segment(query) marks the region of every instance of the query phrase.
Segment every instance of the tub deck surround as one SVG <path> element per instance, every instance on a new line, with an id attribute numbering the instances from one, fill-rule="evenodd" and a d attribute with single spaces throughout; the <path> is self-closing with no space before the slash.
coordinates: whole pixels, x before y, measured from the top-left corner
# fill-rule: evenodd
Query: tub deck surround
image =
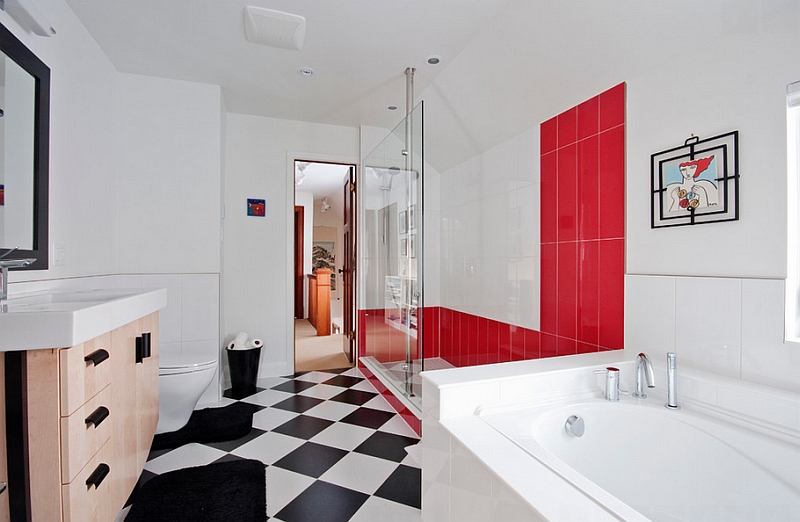
<path id="1" fill-rule="evenodd" d="M 730 514 L 748 519 L 792 520 L 791 505 L 800 489 L 795 471 L 800 461 L 800 394 L 679 366 L 678 397 L 683 409 L 677 412 L 663 408 L 666 398 L 666 361 L 654 361 L 656 389 L 648 389 L 648 399 L 640 400 L 624 394 L 618 404 L 603 400 L 603 375 L 595 375 L 592 370 L 612 365 L 621 369 L 621 389 L 634 390 L 634 362 L 617 351 L 552 359 L 423 373 L 423 422 L 426 426 L 422 436 L 423 512 L 424 521 L 533 520 L 666 520 L 639 506 L 650 519 L 555 457 L 556 450 L 548 450 L 537 458 L 532 428 L 538 421 L 523 415 L 523 410 L 538 408 L 544 418 L 557 409 L 562 418 L 555 429 L 560 437 L 567 417 L 590 403 L 617 415 L 625 409 L 649 413 L 657 420 L 656 427 L 676 420 L 687 433 L 699 434 L 698 440 L 712 441 L 725 440 L 717 445 L 733 481 L 748 468 L 742 487 L 751 487 L 747 494 L 759 495 L 757 487 L 748 482 L 758 475 L 767 477 L 761 497 L 779 500 L 778 489 L 788 492 L 787 508 L 778 507 L 767 514 L 742 510 L 725 512 L 712 504 L 712 520 L 731 520 Z M 636 469 L 629 470 L 632 483 L 649 470 L 648 459 L 665 460 L 660 440 L 638 461 L 626 450 L 649 430 L 647 419 L 640 426 L 614 427 L 610 433 L 618 433 L 626 458 L 619 457 L 621 466 L 636 460 Z M 588 440 L 596 423 L 591 409 L 586 411 L 587 427 L 583 438 Z M 497 429 L 501 428 L 522 438 L 515 442 Z M 506 505 L 501 515 L 494 512 L 499 505 Z M 685 440 L 670 440 L 668 444 L 680 444 Z M 696 469 L 691 474 L 701 474 L 705 471 Z M 584 470 L 589 476 L 596 471 Z"/>
<path id="2" fill-rule="evenodd" d="M 113 290 L 98 290 L 55 292 L 42 291 L 28 294 L 16 294 L 1 303 L 0 322 L 0 351 L 20 351 L 68 347 L 78 345 L 164 307 L 167 303 L 167 291 L 163 289 L 117 289 Z"/>

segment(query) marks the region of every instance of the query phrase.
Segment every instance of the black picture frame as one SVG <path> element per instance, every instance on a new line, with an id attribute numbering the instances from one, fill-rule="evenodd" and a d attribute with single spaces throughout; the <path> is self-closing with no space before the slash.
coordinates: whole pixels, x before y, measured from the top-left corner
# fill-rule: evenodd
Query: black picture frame
<path id="1" fill-rule="evenodd" d="M 688 138 L 683 145 L 651 155 L 651 228 L 670 227 L 739 220 L 739 177 L 738 151 L 739 139 L 738 130 L 701 140 L 697 137 Z"/>

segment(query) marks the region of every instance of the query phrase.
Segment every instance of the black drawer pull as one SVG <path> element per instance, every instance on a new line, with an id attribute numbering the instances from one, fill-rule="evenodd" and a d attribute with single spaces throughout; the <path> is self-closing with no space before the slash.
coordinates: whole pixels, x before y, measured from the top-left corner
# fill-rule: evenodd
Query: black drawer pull
<path id="1" fill-rule="evenodd" d="M 151 332 L 146 332 L 148 333 L 143 333 L 141 337 L 136 337 L 136 363 L 141 363 L 143 359 L 147 358 L 151 356 Z"/>
<path id="2" fill-rule="evenodd" d="M 88 362 L 91 361 L 95 367 L 104 361 L 109 358 L 109 353 L 104 349 L 100 349 L 84 357 L 84 361 Z"/>
<path id="3" fill-rule="evenodd" d="M 109 415 L 109 411 L 105 406 L 100 406 L 84 420 L 86 424 L 93 424 L 96 429 Z"/>
<path id="4" fill-rule="evenodd" d="M 106 463 L 101 463 L 92 473 L 86 481 L 86 486 L 90 488 L 93 484 L 95 488 L 98 488 L 105 478 L 110 471 L 110 467 Z"/>

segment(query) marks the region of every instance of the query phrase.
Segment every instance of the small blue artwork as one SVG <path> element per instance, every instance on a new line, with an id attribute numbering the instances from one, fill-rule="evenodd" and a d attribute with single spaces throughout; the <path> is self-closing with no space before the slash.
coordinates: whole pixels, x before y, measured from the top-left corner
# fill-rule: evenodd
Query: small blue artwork
<path id="1" fill-rule="evenodd" d="M 265 199 L 252 199 L 248 198 L 247 203 L 247 215 L 250 216 L 265 217 Z"/>

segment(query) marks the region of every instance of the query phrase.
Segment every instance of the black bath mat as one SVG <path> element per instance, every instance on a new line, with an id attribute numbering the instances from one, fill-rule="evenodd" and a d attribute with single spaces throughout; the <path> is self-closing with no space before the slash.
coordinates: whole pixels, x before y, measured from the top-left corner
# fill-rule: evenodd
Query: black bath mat
<path id="1" fill-rule="evenodd" d="M 136 494 L 132 507 L 125 522 L 174 522 L 178 521 L 207 522 L 262 522 L 267 521 L 265 468 L 264 464 L 256 460 L 239 459 L 232 461 L 220 462 L 198 467 L 180 469 L 159 475 L 146 482 Z"/>
<path id="2" fill-rule="evenodd" d="M 150 450 L 157 450 L 173 448 L 192 442 L 204 443 L 229 441 L 243 437 L 249 433 L 252 427 L 253 414 L 258 410 L 256 406 L 242 402 L 237 402 L 221 408 L 208 408 L 194 411 L 186 425 L 177 431 L 159 434 L 155 436 Z"/>

